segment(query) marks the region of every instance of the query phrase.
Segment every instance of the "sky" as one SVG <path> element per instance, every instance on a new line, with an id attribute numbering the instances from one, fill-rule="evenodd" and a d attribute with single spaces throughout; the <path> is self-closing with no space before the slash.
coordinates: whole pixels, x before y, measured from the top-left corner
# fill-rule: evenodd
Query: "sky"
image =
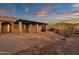
<path id="1" fill-rule="evenodd" d="M 0 16 L 10 16 L 22 19 L 29 20 L 44 21 L 45 23 L 45 21 L 60 20 L 68 18 L 79 18 L 79 3 L 11 3 L 13 4 L 9 3 L 0 3 Z"/>

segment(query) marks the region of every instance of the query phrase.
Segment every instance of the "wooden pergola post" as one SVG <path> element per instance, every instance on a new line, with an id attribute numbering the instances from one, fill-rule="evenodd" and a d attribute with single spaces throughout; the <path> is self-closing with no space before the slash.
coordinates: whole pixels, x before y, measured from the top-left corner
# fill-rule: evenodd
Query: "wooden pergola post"
<path id="1" fill-rule="evenodd" d="M 12 21 L 11 26 L 11 31 L 13 34 L 14 30 L 14 23 Z"/>
<path id="2" fill-rule="evenodd" d="M 2 32 L 2 22 L 0 20 L 0 35 Z"/>
<path id="3" fill-rule="evenodd" d="M 26 32 L 29 33 L 30 31 L 30 24 L 26 25 Z"/>
<path id="4" fill-rule="evenodd" d="M 45 25 L 45 32 L 47 32 L 47 25 Z"/>
<path id="5" fill-rule="evenodd" d="M 22 34 L 22 23 L 23 22 L 19 21 L 19 34 Z"/>
<path id="6" fill-rule="evenodd" d="M 26 24 L 23 25 L 24 28 L 23 29 L 26 34 Z"/>
<path id="7" fill-rule="evenodd" d="M 36 25 L 36 33 L 38 33 L 38 32 L 39 27 L 37 23 Z"/>

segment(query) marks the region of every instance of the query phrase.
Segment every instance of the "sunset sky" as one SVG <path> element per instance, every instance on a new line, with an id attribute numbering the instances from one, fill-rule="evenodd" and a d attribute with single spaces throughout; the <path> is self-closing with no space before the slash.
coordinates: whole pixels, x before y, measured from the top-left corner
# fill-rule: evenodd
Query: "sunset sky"
<path id="1" fill-rule="evenodd" d="M 24 4 L 19 3 L 15 4 L 8 3 L 2 4 L 4 3 L 0 4 L 0 16 L 12 16 L 23 19 L 30 20 L 45 21 L 55 20 L 59 20 L 67 18 L 70 18 L 79 17 L 78 14 L 79 16 L 79 4 L 77 3 L 48 3 L 50 4 L 45 3 L 41 4 L 40 2 L 39 4 L 37 3 L 38 4 L 32 3 L 27 3 L 29 4 L 25 3 L 27 4 L 22 3 Z"/>

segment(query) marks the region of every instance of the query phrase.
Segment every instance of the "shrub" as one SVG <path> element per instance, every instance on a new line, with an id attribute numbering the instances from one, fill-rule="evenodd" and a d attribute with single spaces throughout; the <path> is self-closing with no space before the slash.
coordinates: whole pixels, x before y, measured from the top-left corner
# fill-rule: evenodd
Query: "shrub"
<path id="1" fill-rule="evenodd" d="M 47 30 L 53 32 L 55 29 L 56 28 L 51 28 Z"/>
<path id="2" fill-rule="evenodd" d="M 67 24 L 67 26 L 66 24 L 63 31 L 63 35 L 67 37 L 72 35 L 73 33 L 74 27 L 75 26 L 71 24 Z"/>

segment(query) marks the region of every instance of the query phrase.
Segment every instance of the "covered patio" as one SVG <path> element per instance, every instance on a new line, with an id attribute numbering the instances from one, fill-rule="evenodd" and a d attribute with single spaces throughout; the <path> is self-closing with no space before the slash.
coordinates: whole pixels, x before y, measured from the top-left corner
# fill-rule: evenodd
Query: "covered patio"
<path id="1" fill-rule="evenodd" d="M 47 24 L 45 23 L 40 22 L 32 21 L 21 19 L 17 19 L 14 17 L 0 17 L 0 31 L 1 35 L 3 33 L 16 33 L 20 34 L 25 33 L 33 33 L 46 32 L 47 30 Z"/>
<path id="2" fill-rule="evenodd" d="M 18 30 L 19 34 L 26 33 L 33 33 L 46 32 L 47 30 L 47 24 L 45 23 L 38 22 L 26 20 L 19 19 L 19 20 L 14 23 L 17 24 L 18 24 Z"/>

